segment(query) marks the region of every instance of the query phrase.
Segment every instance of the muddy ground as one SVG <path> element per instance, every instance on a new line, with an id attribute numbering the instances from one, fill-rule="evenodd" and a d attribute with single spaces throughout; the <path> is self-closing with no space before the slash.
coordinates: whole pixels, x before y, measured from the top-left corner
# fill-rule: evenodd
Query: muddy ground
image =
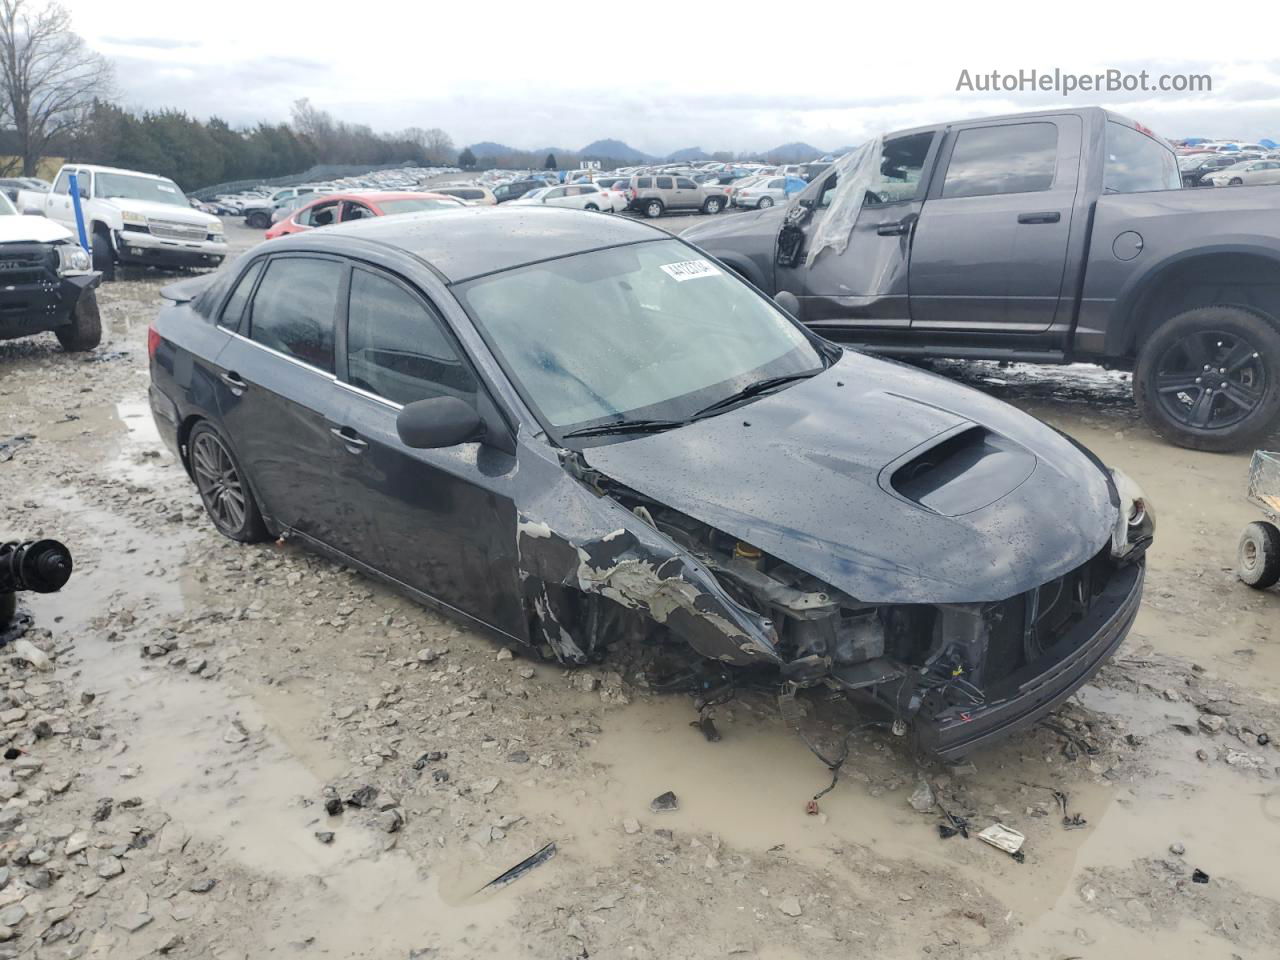
<path id="1" fill-rule="evenodd" d="M 0 737 L 10 749 L 0 767 L 0 957 L 429 958 L 980 958 L 1273 958 L 1280 938 L 1280 749 L 1280 594 L 1250 592 L 1231 574 L 1237 534 L 1257 514 L 1243 498 L 1247 458 L 1186 452 L 1160 443 L 1136 418 L 1123 377 L 1085 370 L 942 363 L 938 369 L 991 392 L 1068 431 L 1141 482 L 1160 513 L 1144 609 L 1117 658 L 1052 720 L 952 768 L 928 762 L 836 700 L 802 695 L 804 735 L 829 754 L 849 735 L 849 759 L 814 817 L 805 804 L 832 779 L 764 692 L 743 693 L 713 712 L 722 740 L 704 740 L 689 696 L 652 694 L 643 678 L 649 651 L 623 648 L 601 667 L 569 672 L 524 650 L 508 651 L 408 602 L 380 585 L 291 546 L 237 546 L 214 533 L 188 480 L 157 439 L 148 411 L 145 336 L 161 280 L 141 276 L 102 290 L 106 340 L 91 356 L 66 356 L 51 336 L 0 344 L 0 438 L 34 435 L 0 457 L 0 536 L 58 536 L 74 549 L 77 572 L 62 594 L 29 598 L 30 639 L 51 657 L 47 671 L 0 649 Z M 980 829 L 998 821 L 1027 834 L 1024 863 L 972 838 L 939 836 L 942 807 Z M 554 841 L 555 856 L 504 887 L 482 891 L 484 884 Z M 909 802 L 924 781 L 939 803 L 922 813 Z M 655 814 L 649 801 L 671 790 L 679 809 Z"/>

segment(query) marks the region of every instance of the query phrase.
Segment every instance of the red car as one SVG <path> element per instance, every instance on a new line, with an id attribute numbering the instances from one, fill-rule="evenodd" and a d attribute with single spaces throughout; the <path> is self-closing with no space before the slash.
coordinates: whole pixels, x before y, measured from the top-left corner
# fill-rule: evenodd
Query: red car
<path id="1" fill-rule="evenodd" d="M 333 193 L 320 195 L 271 227 L 265 234 L 266 239 L 302 232 L 313 228 L 375 217 L 465 206 L 459 199 L 439 194 L 428 193 L 367 191 L 367 192 Z"/>

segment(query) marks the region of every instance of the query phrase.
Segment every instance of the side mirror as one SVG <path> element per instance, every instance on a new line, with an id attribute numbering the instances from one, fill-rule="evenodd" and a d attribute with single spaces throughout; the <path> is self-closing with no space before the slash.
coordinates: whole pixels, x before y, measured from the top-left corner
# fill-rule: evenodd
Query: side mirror
<path id="1" fill-rule="evenodd" d="M 432 449 L 453 446 L 464 442 L 481 439 L 484 433 L 483 422 L 478 412 L 470 405 L 454 396 L 440 396 L 410 403 L 401 410 L 397 418 L 397 432 L 402 442 L 407 446 L 418 449 Z"/>
<path id="2" fill-rule="evenodd" d="M 783 290 L 776 293 L 773 298 L 775 304 L 792 317 L 798 320 L 800 309 L 800 304 L 798 298 L 789 291 Z"/>

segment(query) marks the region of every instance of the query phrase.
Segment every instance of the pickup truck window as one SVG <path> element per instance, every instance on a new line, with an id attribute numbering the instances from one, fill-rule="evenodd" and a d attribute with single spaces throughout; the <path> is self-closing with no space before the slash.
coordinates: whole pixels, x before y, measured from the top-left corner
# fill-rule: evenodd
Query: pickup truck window
<path id="1" fill-rule="evenodd" d="M 942 197 L 971 197 L 1044 191 L 1051 187 L 1055 176 L 1057 151 L 1057 126 L 1049 121 L 966 129 L 958 134 L 946 175 Z"/>
<path id="2" fill-rule="evenodd" d="M 111 173 L 99 173 L 97 177 L 96 194 L 99 198 L 115 198 L 157 202 L 187 207 L 189 203 L 180 188 L 173 182 L 166 179 Z"/>
<path id="3" fill-rule="evenodd" d="M 1104 193 L 1129 193 L 1181 189 L 1181 182 L 1175 154 L 1157 140 L 1116 121 L 1107 121 L 1105 140 L 1106 160 L 1104 168 Z"/>
<path id="4" fill-rule="evenodd" d="M 69 193 L 69 171 L 65 168 L 59 173 L 52 191 L 57 194 L 65 195 Z"/>
<path id="5" fill-rule="evenodd" d="M 864 202 L 869 207 L 913 199 L 917 194 L 925 162 L 934 136 L 933 131 L 887 140 L 882 150 L 879 174 L 868 187 Z M 830 206 L 838 184 L 838 175 L 833 173 L 825 181 L 818 205 L 823 208 Z"/>

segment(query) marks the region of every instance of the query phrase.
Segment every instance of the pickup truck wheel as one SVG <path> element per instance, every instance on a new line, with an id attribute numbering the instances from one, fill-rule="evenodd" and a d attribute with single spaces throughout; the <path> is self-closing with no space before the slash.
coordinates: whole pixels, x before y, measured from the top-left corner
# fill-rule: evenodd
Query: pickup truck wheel
<path id="1" fill-rule="evenodd" d="M 650 200 L 645 203 L 643 209 L 646 217 L 651 219 L 660 217 L 664 210 L 664 206 L 661 201 L 655 200 Z"/>
<path id="2" fill-rule="evenodd" d="M 55 334 L 62 348 L 69 352 L 82 352 L 94 349 L 101 341 L 101 318 L 94 291 L 90 289 L 83 292 L 72 314 L 72 323 L 56 330 Z"/>
<path id="3" fill-rule="evenodd" d="M 259 542 L 267 538 L 267 532 L 258 507 L 241 467 L 220 435 L 210 424 L 202 421 L 193 428 L 187 443 L 191 472 L 208 515 L 219 532 L 233 540 L 248 543 Z"/>
<path id="4" fill-rule="evenodd" d="M 92 239 L 92 252 L 93 268 L 101 273 L 103 281 L 115 281 L 115 268 L 114 255 L 109 235 L 103 230 L 98 229 L 94 231 Z"/>
<path id="5" fill-rule="evenodd" d="M 757 205 L 759 209 L 764 209 L 772 207 L 775 204 L 771 197 L 764 197 L 759 200 Z"/>
<path id="6" fill-rule="evenodd" d="M 1280 417 L 1280 327 L 1269 318 L 1241 307 L 1220 305 L 1189 310 L 1161 324 L 1148 339 L 1140 354 L 1134 376 L 1135 402 L 1152 428 L 1182 447 L 1218 452 L 1249 448 L 1274 430 Z"/>
<path id="7" fill-rule="evenodd" d="M 0 593 L 0 629 L 7 627 L 14 619 L 16 615 L 16 593 Z"/>
<path id="8" fill-rule="evenodd" d="M 253 212 L 246 219 L 246 226 L 256 229 L 268 229 L 271 225 L 271 221 L 268 214 L 261 212 Z"/>
<path id="9" fill-rule="evenodd" d="M 1257 589 L 1266 589 L 1280 582 L 1280 529 L 1268 521 L 1254 521 L 1245 526 L 1237 551 L 1237 575 L 1242 582 Z"/>
<path id="10" fill-rule="evenodd" d="M 723 204 L 720 198 L 713 197 L 707 199 L 702 207 L 705 214 L 714 215 L 720 212 Z"/>

